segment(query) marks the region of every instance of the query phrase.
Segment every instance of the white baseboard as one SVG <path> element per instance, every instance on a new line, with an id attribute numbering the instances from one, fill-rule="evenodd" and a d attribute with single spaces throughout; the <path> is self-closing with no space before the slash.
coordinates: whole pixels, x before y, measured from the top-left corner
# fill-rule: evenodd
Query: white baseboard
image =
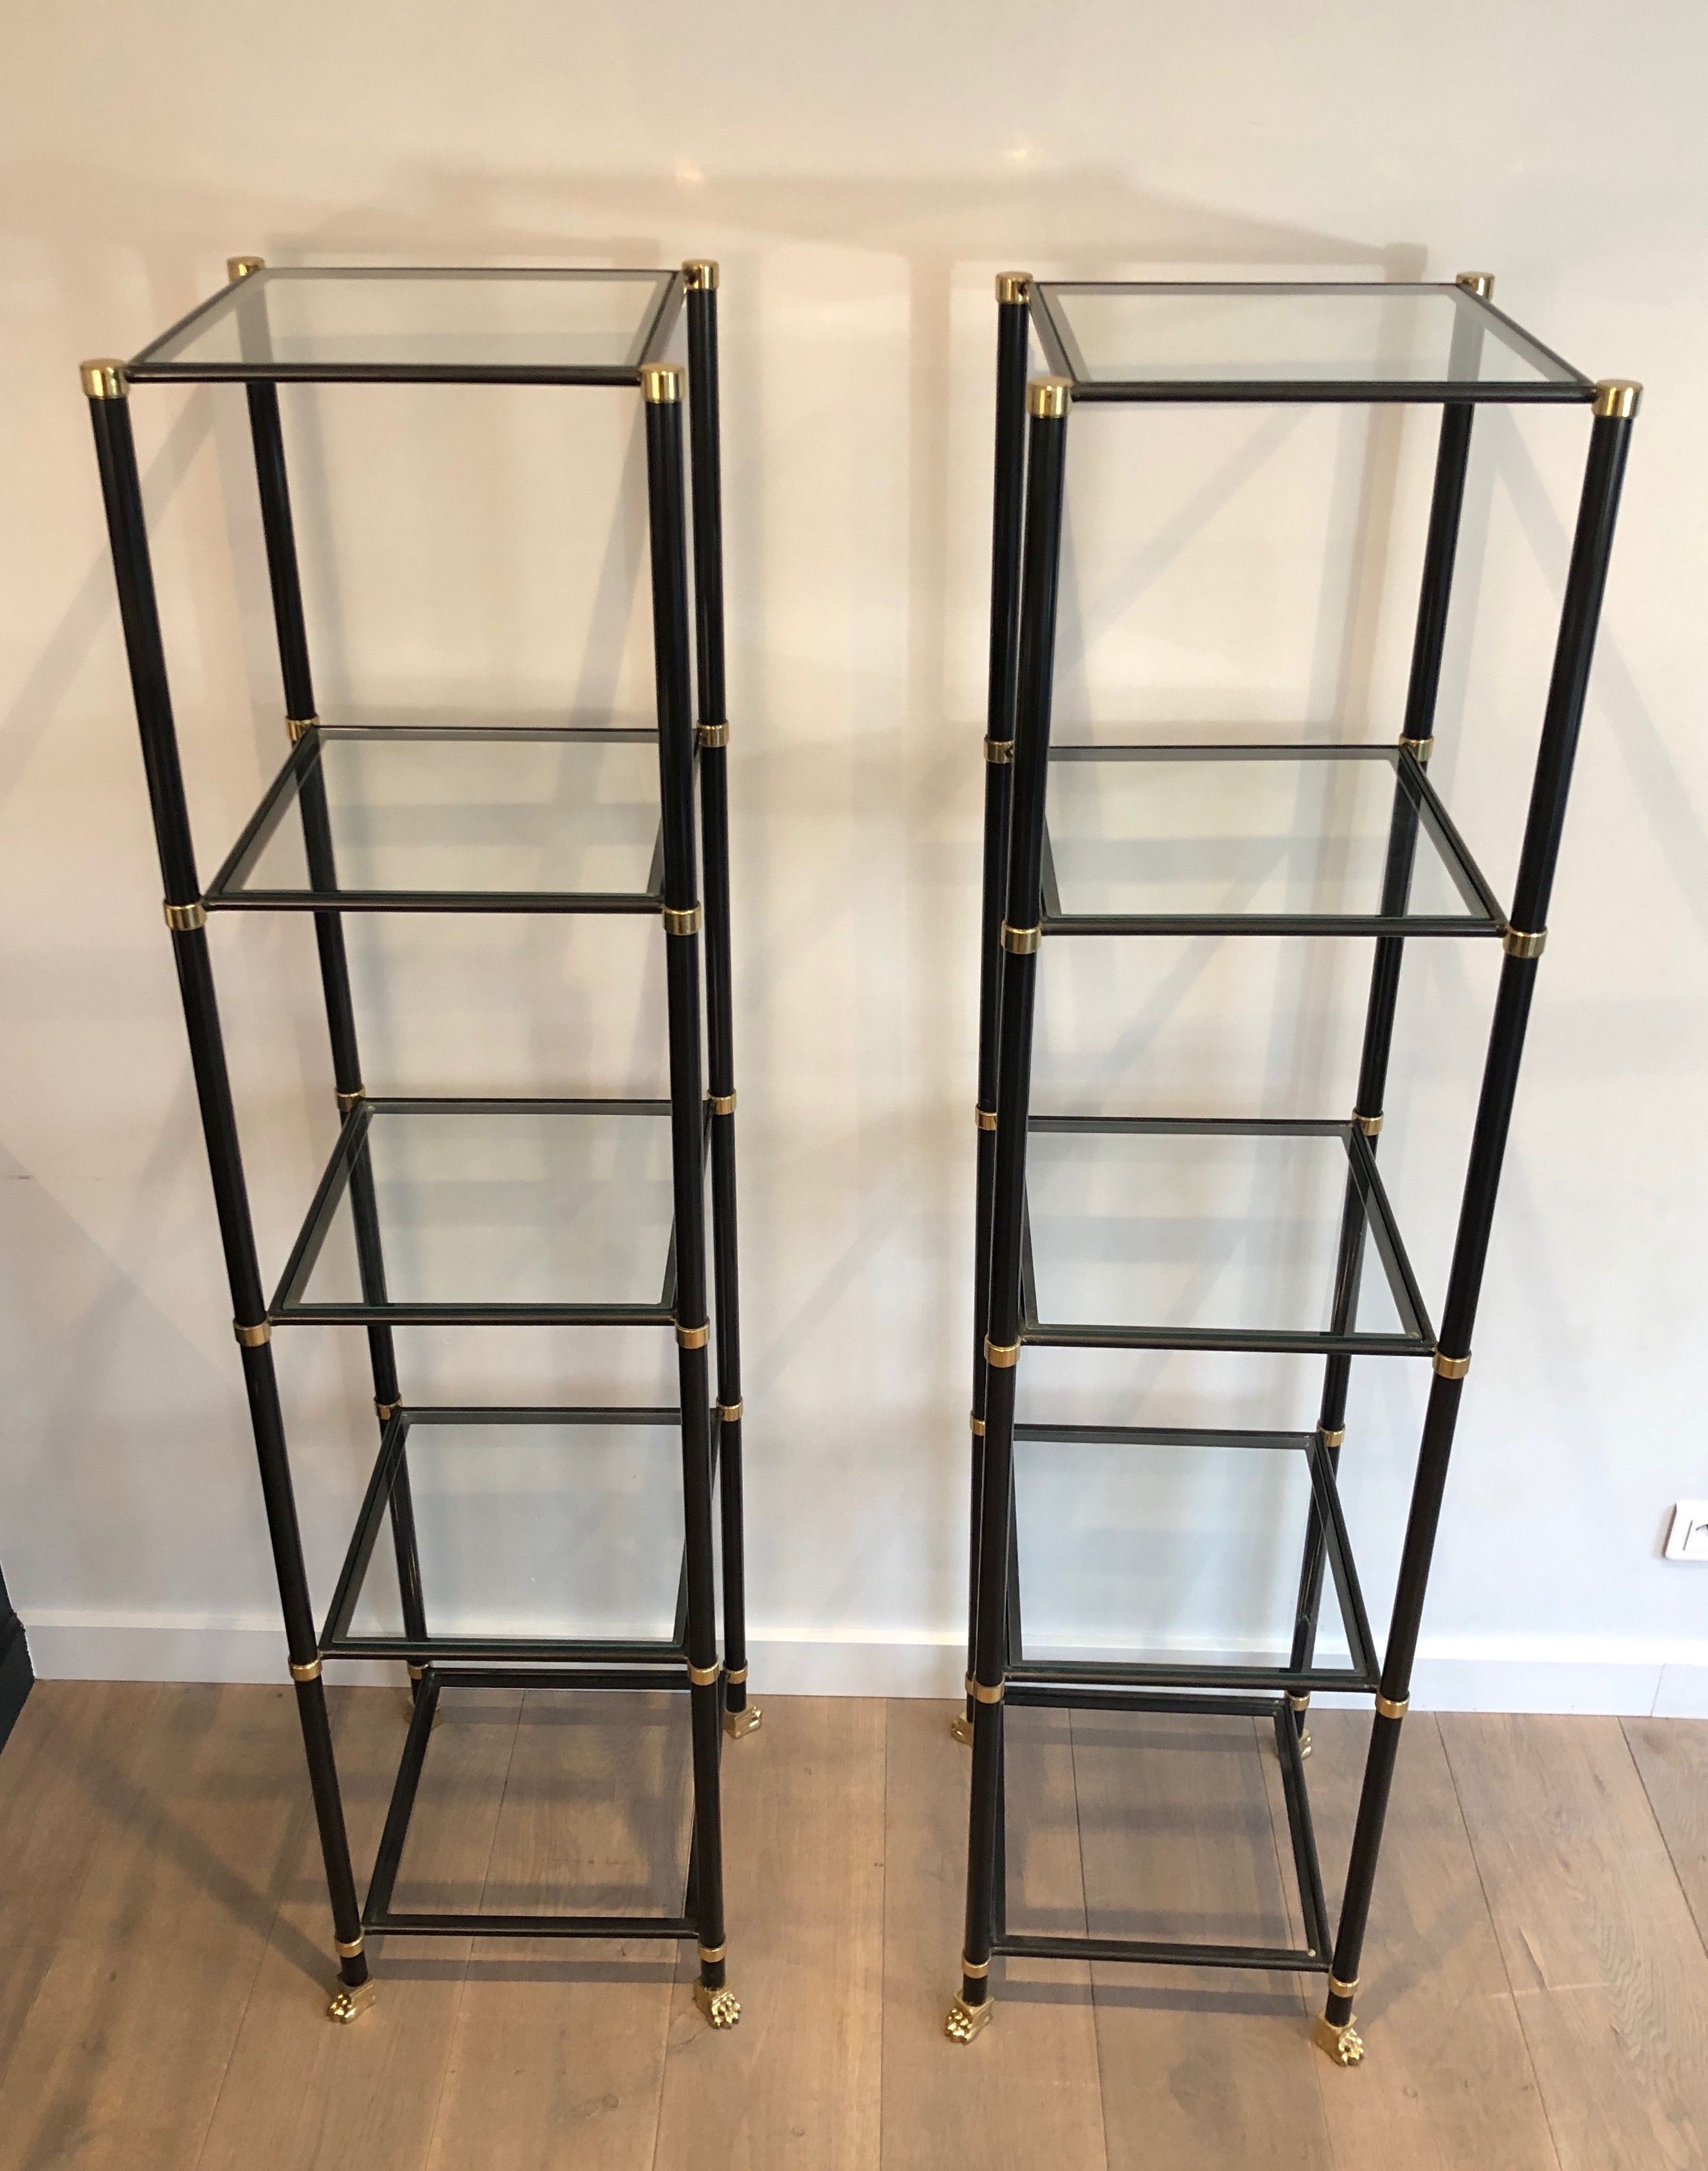
<path id="1" fill-rule="evenodd" d="M 34 1671 L 39 1680 L 121 1680 L 276 1684 L 287 1678 L 286 1637 L 276 1620 L 226 1616 L 73 1611 L 51 1608 L 33 1615 L 25 1623 Z M 388 1684 L 403 1677 L 398 1665 L 360 1660 L 339 1668 L 336 1679 L 360 1685 Z"/>
<path id="2" fill-rule="evenodd" d="M 1597 1713 L 1708 1718 L 1708 1641 L 1659 1643 L 1613 1637 L 1443 1637 L 1423 1639 L 1414 1677 L 1412 1703 L 1416 1709 Z M 266 1682 L 286 1678 L 283 1632 L 265 1617 L 84 1612 L 49 1609 L 25 1616 L 32 1664 L 38 1678 Z M 881 1633 L 827 1637 L 759 1632 L 749 1640 L 753 1694 L 952 1698 L 961 1691 L 965 1656 L 959 1638 Z M 396 1680 L 395 1665 L 362 1662 L 335 1667 L 332 1679 L 356 1683 Z"/>

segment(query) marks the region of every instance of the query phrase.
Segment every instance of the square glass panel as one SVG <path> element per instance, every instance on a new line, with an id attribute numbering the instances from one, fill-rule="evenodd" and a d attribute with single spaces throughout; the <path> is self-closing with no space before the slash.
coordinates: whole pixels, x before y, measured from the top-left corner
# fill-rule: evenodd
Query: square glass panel
<path id="1" fill-rule="evenodd" d="M 1306 1453 L 1283 1435 L 1269 1435 L 1273 1445 L 1223 1445 L 1200 1439 L 1138 1442 L 1032 1437 L 1031 1430 L 1015 1442 L 1018 1554 L 1025 1661 L 1286 1669 L 1291 1652 L 1301 1558 L 1314 1493 Z M 1352 1645 L 1342 1624 L 1333 1575 L 1325 1573 L 1315 1663 L 1352 1673 Z"/>
<path id="2" fill-rule="evenodd" d="M 414 368 L 562 372 L 567 370 L 618 371 L 638 367 L 675 274 L 656 270 L 421 269 L 418 268 L 268 268 L 236 281 L 135 357 L 138 367 L 293 369 Z"/>
<path id="3" fill-rule="evenodd" d="M 1050 919 L 1164 920 L 1210 917 L 1262 931 L 1268 919 L 1309 920 L 1351 930 L 1380 916 L 1405 923 L 1407 931 L 1492 931 L 1502 923 L 1499 909 L 1416 769 L 1391 748 L 1053 748 L 1047 782 L 1047 838 L 1055 888 L 1047 903 Z M 1390 842 L 1411 839 L 1410 878 L 1383 913 Z"/>
<path id="4" fill-rule="evenodd" d="M 1286 1812 L 1272 1797 L 1267 1777 L 1276 1756 L 1273 1724 L 1265 1718 L 1193 1713 L 1075 1712 L 1073 1718 L 1073 1765 L 1082 1845 L 1085 1935 L 1285 1951 L 1300 1945 L 1282 1863 L 1293 1867 Z"/>
<path id="5" fill-rule="evenodd" d="M 274 1305 L 281 1316 L 479 1317 L 492 1312 L 564 1318 L 667 1315 L 673 1211 L 668 1102 L 445 1102 L 382 1101 L 367 1102 L 365 1119 L 346 1131 Z"/>
<path id="6" fill-rule="evenodd" d="M 678 1916 L 683 1906 L 691 1825 L 691 1746 L 688 1697 L 667 1692 L 485 1690 L 451 1681 L 440 1692 L 437 1724 L 429 1741 L 391 1904 L 401 1914 Z M 469 1815 L 472 1800 L 496 1801 L 496 1819 Z"/>
<path id="7" fill-rule="evenodd" d="M 1365 1187 L 1341 1124 L 1290 1128 L 1162 1123 L 1127 1128 L 1111 1120 L 1035 1118 L 1028 1133 L 1027 1188 L 1032 1317 L 1042 1341 L 1065 1329 L 1095 1346 L 1332 1348 L 1348 1331 L 1334 1321 L 1343 1218 L 1363 1235 L 1351 1333 L 1357 1347 L 1404 1354 L 1432 1346 L 1402 1254 L 1393 1266 L 1381 1254 L 1400 1251 L 1377 1194 Z"/>
<path id="8" fill-rule="evenodd" d="M 1041 290 L 1076 378 L 1085 384 L 1194 385 L 1306 383 L 1349 387 L 1368 384 L 1584 388 L 1586 382 L 1571 367 L 1465 290 L 1452 284 L 1295 283 L 1045 283 Z"/>
<path id="9" fill-rule="evenodd" d="M 464 731 L 386 726 L 368 730 L 320 729 L 299 748 L 209 894 L 217 902 L 309 905 L 324 897 L 377 901 L 400 896 L 545 895 L 655 909 L 659 825 L 658 741 L 652 732 L 516 732 L 495 728 Z"/>
<path id="10" fill-rule="evenodd" d="M 435 1638 L 670 1640 L 673 1629 L 683 1541 L 679 1427 L 672 1423 L 494 1421 L 475 1415 L 453 1421 L 415 1415 L 406 1419 L 405 1455 L 429 1632 Z M 351 1635 L 400 1637 L 405 1633 L 389 1535 L 382 1528 L 349 1622 Z"/>

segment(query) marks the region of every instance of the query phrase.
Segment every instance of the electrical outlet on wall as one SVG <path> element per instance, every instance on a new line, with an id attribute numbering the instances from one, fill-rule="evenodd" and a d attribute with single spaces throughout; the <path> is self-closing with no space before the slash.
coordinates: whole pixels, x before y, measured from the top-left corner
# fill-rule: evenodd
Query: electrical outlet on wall
<path id="1" fill-rule="evenodd" d="M 1675 1504 L 1664 1550 L 1666 1559 L 1708 1563 L 1708 1500 L 1680 1501 Z"/>

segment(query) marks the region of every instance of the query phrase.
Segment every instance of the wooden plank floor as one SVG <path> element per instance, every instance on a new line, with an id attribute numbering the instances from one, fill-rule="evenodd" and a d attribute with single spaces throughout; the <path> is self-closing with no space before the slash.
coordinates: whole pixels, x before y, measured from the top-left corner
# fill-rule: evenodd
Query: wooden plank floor
<path id="1" fill-rule="evenodd" d="M 998 2018 L 970 2048 L 940 2033 L 959 1946 L 967 1760 L 935 1704 L 771 1699 L 763 1728 L 726 1756 L 731 1981 L 746 2008 L 738 2031 L 714 2036 L 692 2008 L 691 1965 L 660 1949 L 397 1941 L 377 1954 L 378 2002 L 354 2028 L 325 2021 L 329 1932 L 292 1697 L 277 1688 L 40 1684 L 0 1763 L 0 2171 L 487 2170 L 490 2166 L 671 2171 L 687 2165 L 886 2171 L 1285 2167 L 1285 2171 L 1708 2171 L 1708 1722 L 1418 1715 L 1408 1724 L 1358 2002 L 1367 2061 L 1343 2072 L 1309 2045 L 1313 1986 L 1288 1979 L 1061 1965 L 998 1970 Z M 1241 1721 L 1208 1727 L 1017 1712 L 1010 1754 L 1010 1914 L 1015 1927 L 1288 1938 L 1298 1931 L 1272 1746 Z M 681 1844 L 685 1762 L 673 1705 L 640 1698 L 621 1714 L 566 1698 L 482 1691 L 447 1696 L 399 1889 L 403 1905 L 547 1906 L 570 1879 L 592 1906 L 666 1908 L 672 1886 L 650 1867 Z M 359 1867 L 371 1861 L 403 1733 L 399 1698 L 377 1689 L 335 1696 L 342 1777 Z M 1313 1800 L 1332 1908 L 1355 1811 L 1366 1718 L 1314 1714 Z"/>

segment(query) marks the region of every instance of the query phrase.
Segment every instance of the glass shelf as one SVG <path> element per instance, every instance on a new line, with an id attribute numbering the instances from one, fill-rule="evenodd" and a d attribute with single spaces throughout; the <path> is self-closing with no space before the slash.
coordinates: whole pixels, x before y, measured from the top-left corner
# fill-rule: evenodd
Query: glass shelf
<path id="1" fill-rule="evenodd" d="M 388 726 L 313 728 L 301 738 L 206 896 L 209 909 L 410 910 L 533 912 L 657 912 L 661 893 L 657 737 L 651 729 Z"/>
<path id="2" fill-rule="evenodd" d="M 404 1407 L 388 1423 L 320 1638 L 323 1655 L 458 1662 L 683 1664 L 678 1623 L 683 1534 L 680 1485 L 680 1413 L 675 1408 Z M 426 1638 L 407 1634 L 386 1521 L 399 1474 L 405 1473 L 427 1606 Z"/>
<path id="3" fill-rule="evenodd" d="M 670 1102 L 661 1100 L 380 1099 L 363 1099 L 349 1117 L 273 1302 L 272 1316 L 283 1321 L 339 1322 L 667 1324 L 672 1321 L 675 1283 Z"/>
<path id="4" fill-rule="evenodd" d="M 230 379 L 631 383 L 662 346 L 682 296 L 680 273 L 661 269 L 268 267 L 233 281 L 138 353 L 126 367 L 137 382 Z"/>
<path id="5" fill-rule="evenodd" d="M 1010 1679 L 1106 1681 L 1127 1686 L 1300 1691 L 1374 1689 L 1380 1675 L 1331 1458 L 1318 1434 L 1022 1423 L 1015 1427 L 1019 1580 L 1025 1643 L 1011 1658 Z M 1314 1663 L 1300 1669 L 1290 1664 L 1298 1602 L 1298 1552 L 1275 1547 L 1277 1532 L 1297 1531 L 1301 1548 L 1313 1514 L 1325 1534 L 1326 1569 Z M 1119 1624 L 1136 1619 L 1170 1626 L 1141 1645 Z"/>
<path id="6" fill-rule="evenodd" d="M 1075 1347 L 1417 1354 L 1432 1353 L 1434 1337 L 1363 1133 L 1351 1122 L 1034 1116 L 1028 1128 L 1023 1338 L 1031 1343 Z M 1336 1303 L 1343 1222 L 1357 1231 L 1357 1270 L 1351 1308 L 1336 1325 Z"/>
<path id="7" fill-rule="evenodd" d="M 1033 284 L 1034 322 L 1054 368 L 1074 380 L 1075 397 L 1094 399 L 1406 400 L 1589 400 L 1593 384 L 1491 304 L 1458 284 L 1336 282 L 1044 282 Z"/>
<path id="8" fill-rule="evenodd" d="M 1055 934 L 1489 935 L 1501 932 L 1506 918 L 1412 754 L 1393 746 L 1066 746 L 1050 749 L 1044 876 L 1044 931 Z M 1416 839 L 1404 910 L 1382 910 L 1390 851 Z"/>

